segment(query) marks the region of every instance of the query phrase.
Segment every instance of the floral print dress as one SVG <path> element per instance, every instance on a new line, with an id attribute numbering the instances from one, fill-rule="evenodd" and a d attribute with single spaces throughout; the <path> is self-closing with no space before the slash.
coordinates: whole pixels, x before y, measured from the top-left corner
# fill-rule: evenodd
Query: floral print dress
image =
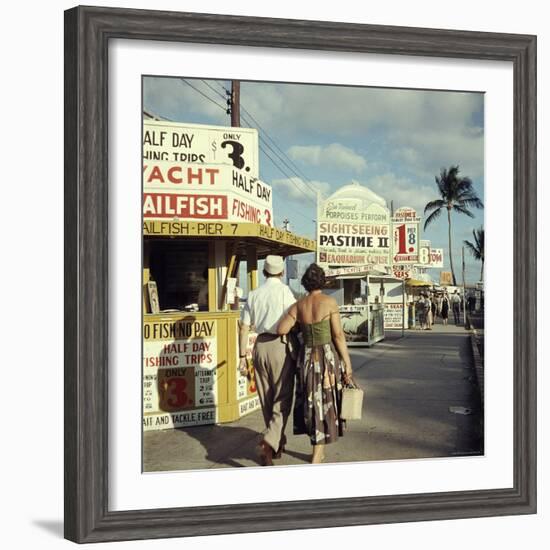
<path id="1" fill-rule="evenodd" d="M 302 325 L 302 334 L 304 343 L 300 350 L 297 363 L 296 390 L 294 413 L 294 434 L 309 434 L 312 445 L 329 444 L 336 441 L 338 437 L 343 435 L 345 421 L 340 416 L 342 393 L 342 378 L 344 367 L 332 343 L 330 327 L 330 321 L 328 319 L 315 323 Z"/>

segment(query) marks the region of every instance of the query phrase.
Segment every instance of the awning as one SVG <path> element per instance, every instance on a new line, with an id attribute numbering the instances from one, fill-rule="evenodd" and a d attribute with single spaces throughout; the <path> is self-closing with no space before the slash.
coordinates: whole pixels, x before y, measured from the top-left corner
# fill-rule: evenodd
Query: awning
<path id="1" fill-rule="evenodd" d="M 149 238 L 162 237 L 181 238 L 191 238 L 208 240 L 213 238 L 232 241 L 236 246 L 235 252 L 238 256 L 246 257 L 248 245 L 256 245 L 258 260 L 270 254 L 276 254 L 285 256 L 316 251 L 316 241 L 281 229 L 253 223 L 193 221 L 169 220 L 145 220 L 143 224 L 143 235 Z"/>
<path id="2" fill-rule="evenodd" d="M 407 286 L 416 287 L 429 287 L 433 286 L 433 283 L 416 279 L 407 279 L 405 282 Z"/>

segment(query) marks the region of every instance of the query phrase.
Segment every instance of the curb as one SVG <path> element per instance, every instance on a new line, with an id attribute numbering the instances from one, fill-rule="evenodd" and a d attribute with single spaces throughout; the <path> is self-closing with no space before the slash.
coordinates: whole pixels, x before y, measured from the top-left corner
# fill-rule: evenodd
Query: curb
<path id="1" fill-rule="evenodd" d="M 472 354 L 474 362 L 474 370 L 476 375 L 477 381 L 481 393 L 481 397 L 482 405 L 484 402 L 484 362 L 479 350 L 480 342 L 476 329 L 470 326 L 469 333 L 470 331 L 470 341 L 472 350 Z"/>

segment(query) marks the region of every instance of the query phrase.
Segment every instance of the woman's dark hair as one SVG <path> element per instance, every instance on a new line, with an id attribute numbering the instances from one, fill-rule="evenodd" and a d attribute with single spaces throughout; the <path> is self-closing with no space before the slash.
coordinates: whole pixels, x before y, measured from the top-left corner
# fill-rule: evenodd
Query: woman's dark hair
<path id="1" fill-rule="evenodd" d="M 323 289 L 326 281 L 325 276 L 324 270 L 320 266 L 313 262 L 306 270 L 302 277 L 301 282 L 302 286 L 309 292 L 316 290 Z"/>

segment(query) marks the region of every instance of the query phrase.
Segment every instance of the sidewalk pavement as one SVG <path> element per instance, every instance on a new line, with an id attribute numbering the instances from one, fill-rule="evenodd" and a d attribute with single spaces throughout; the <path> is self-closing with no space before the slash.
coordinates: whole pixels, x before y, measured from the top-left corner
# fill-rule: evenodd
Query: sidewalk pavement
<path id="1" fill-rule="evenodd" d="M 408 330 L 403 338 L 400 331 L 387 331 L 385 340 L 369 348 L 350 348 L 355 379 L 365 391 L 362 420 L 349 421 L 344 437 L 325 448 L 326 463 L 339 462 L 442 457 L 483 454 L 482 411 L 480 395 L 474 374 L 468 332 L 461 326 L 435 324 L 432 331 Z M 255 449 L 264 423 L 259 410 L 232 423 L 144 433 L 144 471 L 168 471 L 228 467 L 259 466 Z M 291 418 L 286 433 L 288 440 L 287 449 L 280 460 L 275 460 L 275 465 L 292 465 L 308 463 L 312 454 L 308 436 L 293 436 Z"/>

